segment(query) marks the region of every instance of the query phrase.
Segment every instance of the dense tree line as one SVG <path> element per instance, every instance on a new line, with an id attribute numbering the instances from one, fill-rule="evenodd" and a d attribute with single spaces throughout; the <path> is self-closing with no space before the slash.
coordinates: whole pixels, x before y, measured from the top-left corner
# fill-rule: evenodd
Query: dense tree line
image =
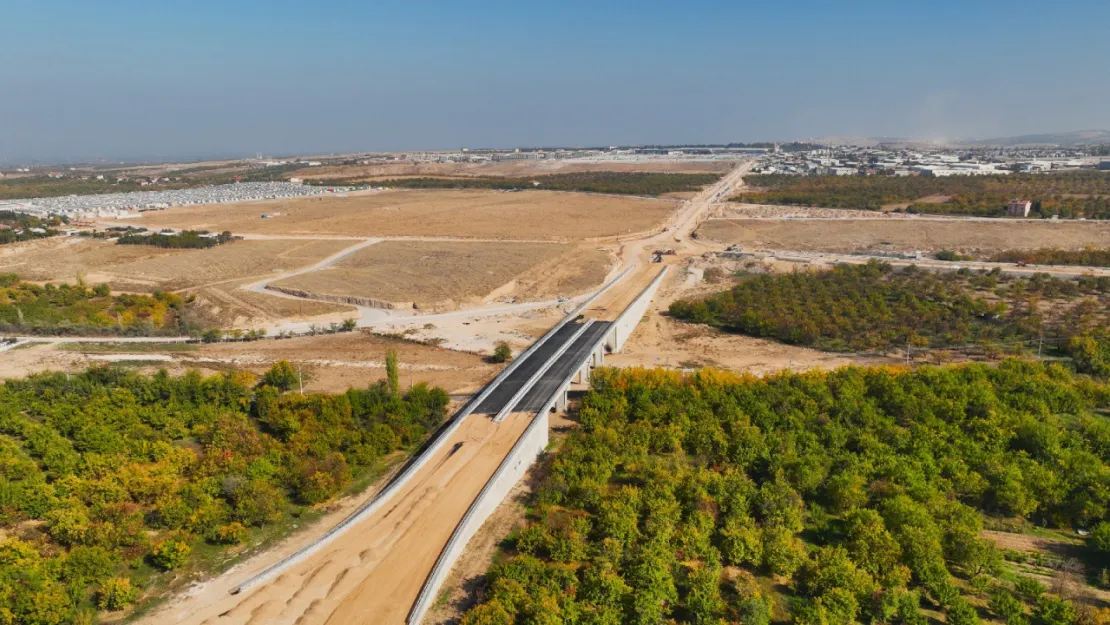
<path id="1" fill-rule="evenodd" d="M 90 195 L 148 190 L 163 190 L 187 188 L 194 185 L 186 183 L 167 183 L 150 186 L 141 186 L 137 179 L 133 181 L 116 182 L 115 176 L 107 176 L 102 180 L 91 179 L 87 180 L 71 177 L 55 178 L 47 176 L 25 176 L 23 177 L 0 180 L 0 200 L 57 197 L 71 195 Z"/>
<path id="2" fill-rule="evenodd" d="M 713 325 L 722 329 L 832 351 L 889 350 L 908 346 L 938 348 L 976 344 L 1027 342 L 1034 350 L 1043 338 L 1049 348 L 1065 345 L 1072 337 L 1106 324 L 1110 309 L 1110 277 L 1085 277 L 1078 280 L 1063 280 L 1040 273 L 1030 278 L 1008 277 L 998 269 L 974 274 L 966 269 L 951 273 L 931 272 L 911 266 L 897 270 L 888 264 L 873 261 L 866 265 L 841 266 L 824 271 L 768 275 L 742 275 L 731 289 L 699 300 L 678 300 L 669 307 L 670 314 L 682 320 Z"/>
<path id="3" fill-rule="evenodd" d="M 848 368 L 829 373 L 781 374 L 758 380 L 707 370 L 685 376 L 672 371 L 598 369 L 580 407 L 580 425 L 552 460 L 531 502 L 528 522 L 489 571 L 480 603 L 462 618 L 463 625 L 528 623 L 641 624 L 677 623 L 766 625 L 787 620 L 800 625 L 924 625 L 934 621 L 927 611 L 941 610 L 948 625 L 978 625 L 980 612 L 1007 625 L 1105 624 L 1110 614 L 1047 592 L 1040 583 L 1009 571 L 1001 552 L 981 535 L 985 514 L 1022 518 L 1045 527 L 1093 527 L 1092 556 L 1110 556 L 1110 525 L 1102 525 L 1110 505 L 1110 422 L 1097 412 L 1110 408 L 1110 387 L 1072 376 L 1060 366 L 1010 360 L 996 367 L 982 365 L 906 370 Z"/>
<path id="4" fill-rule="evenodd" d="M 130 294 L 112 295 L 108 284 L 100 284 L 90 287 L 80 284 L 40 285 L 20 280 L 17 274 L 0 274 L 0 332 L 12 332 L 51 335 L 78 334 L 154 334 L 162 332 L 177 333 L 181 314 L 186 304 L 183 298 L 176 294 L 158 291 L 150 295 Z"/>
<path id="5" fill-rule="evenodd" d="M 234 372 L 204 378 L 194 372 L 175 378 L 162 372 L 149 377 L 117 369 L 92 369 L 80 375 L 44 374 L 0 385 L 0 571 L 0 622 L 36 625 L 94 621 L 92 607 L 115 611 L 135 600 L 159 571 L 191 566 L 197 547 L 224 549 L 250 539 L 262 527 L 282 523 L 311 506 L 325 502 L 397 450 L 412 449 L 444 420 L 449 399 L 444 390 L 418 384 L 402 394 L 395 377 L 396 361 L 390 381 L 336 395 L 288 393 L 298 384 L 297 370 L 281 361 L 257 381 L 250 373 Z"/>
<path id="6" fill-rule="evenodd" d="M 1003 216 L 1010 200 L 1017 198 L 1033 202 L 1031 217 L 1047 217 L 1110 219 L 1110 175 L 1095 170 L 1052 174 L 1030 174 L 934 177 L 924 176 L 798 176 L 779 174 L 749 176 L 744 179 L 755 189 L 732 198 L 735 202 L 795 205 L 870 210 L 879 210 L 888 205 L 909 203 L 906 212 L 990 216 Z M 940 202 L 919 201 L 930 196 L 946 198 Z"/>
<path id="7" fill-rule="evenodd" d="M 229 242 L 235 239 L 229 231 L 222 232 L 213 237 L 200 236 L 210 234 L 206 231 L 198 231 L 186 230 L 175 234 L 151 233 L 126 233 L 119 236 L 117 240 L 117 244 L 130 245 L 148 245 L 161 248 L 180 249 L 206 249 Z"/>
<path id="8" fill-rule="evenodd" d="M 1110 267 L 1110 248 L 1101 249 L 1089 247 L 1082 250 L 1067 250 L 1052 248 L 1046 248 L 1035 250 L 1016 250 L 1000 252 L 993 255 L 988 260 L 995 262 L 1023 262 L 1031 264 L 1085 266 Z"/>
<path id="9" fill-rule="evenodd" d="M 11 211 L 0 211 L 0 245 L 59 235 L 57 228 L 67 222 L 63 217 L 52 217 L 45 219 Z M 42 230 L 36 233 L 32 230 Z"/>
<path id="10" fill-rule="evenodd" d="M 717 181 L 721 176 L 716 174 L 643 173 L 638 172 L 584 172 L 578 173 L 553 174 L 522 178 L 500 177 L 434 177 L 404 178 L 384 181 L 379 184 L 387 187 L 433 189 L 480 189 L 521 190 L 530 189 L 649 196 L 656 196 L 676 192 L 694 192 Z"/>

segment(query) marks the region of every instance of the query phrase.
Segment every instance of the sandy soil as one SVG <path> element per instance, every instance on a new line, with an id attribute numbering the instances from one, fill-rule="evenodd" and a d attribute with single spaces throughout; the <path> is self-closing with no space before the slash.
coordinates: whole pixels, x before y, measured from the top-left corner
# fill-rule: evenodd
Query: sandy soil
<path id="1" fill-rule="evenodd" d="M 728 161 L 647 161 L 632 163 L 606 162 L 584 162 L 559 160 L 545 161 L 526 161 L 478 163 L 431 163 L 413 164 L 406 162 L 346 166 L 305 168 L 289 175 L 306 179 L 383 179 L 395 177 L 448 176 L 518 176 L 601 171 L 626 172 L 703 173 L 715 173 L 728 171 L 734 164 Z"/>
<path id="2" fill-rule="evenodd" d="M 24 377 L 33 373 L 50 370 L 77 372 L 92 365 L 123 360 L 135 365 L 140 361 L 148 362 L 138 369 L 149 373 L 163 367 L 172 373 L 180 373 L 190 369 L 211 372 L 235 369 L 261 374 L 279 360 L 285 359 L 301 368 L 305 375 L 305 390 L 312 392 L 343 392 L 352 387 L 363 387 L 385 378 L 384 360 L 386 349 L 398 350 L 402 385 L 406 387 L 423 382 L 446 389 L 450 394 L 471 394 L 495 375 L 501 366 L 487 363 L 481 356 L 362 332 L 352 333 L 303 337 L 278 341 L 268 340 L 245 343 L 225 343 L 202 345 L 186 350 L 166 348 L 153 344 L 120 345 L 107 355 L 96 345 L 71 344 L 65 348 L 47 344 L 32 345 L 5 352 L 0 357 L 0 379 Z"/>
<path id="3" fill-rule="evenodd" d="M 398 352 L 403 387 L 422 382 L 442 387 L 452 394 L 473 392 L 497 373 L 501 366 L 487 363 L 478 355 L 375 335 L 367 331 L 246 343 L 224 343 L 208 345 L 180 356 L 184 363 L 209 363 L 261 372 L 282 358 L 300 366 L 308 373 L 307 389 L 340 393 L 351 386 L 365 386 L 385 377 L 384 361 L 386 350 L 393 349 Z"/>
<path id="4" fill-rule="evenodd" d="M 605 365 L 622 367 L 635 366 L 683 369 L 709 367 L 759 375 L 785 370 L 833 369 L 852 364 L 864 365 L 893 364 L 897 360 L 828 353 L 802 347 L 791 346 L 768 340 L 723 333 L 708 327 L 683 323 L 661 315 L 651 313 L 636 329 L 621 353 L 607 356 Z"/>
<path id="5" fill-rule="evenodd" d="M 674 201 L 546 191 L 502 192 L 479 190 L 400 190 L 387 192 L 293 199 L 232 205 L 184 207 L 146 213 L 143 217 L 129 222 L 153 228 L 169 227 L 218 231 L 229 230 L 236 234 L 366 236 L 431 236 L 485 238 L 562 240 L 616 236 L 649 230 L 676 208 Z M 282 215 L 269 219 L 260 219 L 260 213 L 278 213 Z"/>
<path id="6" fill-rule="evenodd" d="M 286 298 L 240 289 L 242 285 L 250 283 L 253 279 L 223 282 L 189 291 L 196 294 L 193 309 L 201 321 L 222 327 L 255 327 L 282 322 L 296 322 L 309 321 L 321 324 L 357 317 L 357 311 L 351 306 L 311 300 Z"/>
<path id="7" fill-rule="evenodd" d="M 699 237 L 724 243 L 738 243 L 746 248 L 837 252 L 846 253 L 866 250 L 933 251 L 944 249 L 983 253 L 1011 249 L 1034 249 L 1043 247 L 1081 249 L 1086 246 L 1110 246 L 1110 224 L 1094 222 L 1004 221 L 958 221 L 896 219 L 850 220 L 806 220 L 711 219 L 698 229 Z"/>
<path id="8" fill-rule="evenodd" d="M 292 568 L 267 585 L 239 595 L 228 595 L 226 590 L 253 572 L 246 570 L 227 576 L 226 583 L 209 583 L 197 591 L 176 600 L 137 622 L 246 625 L 295 623 L 299 625 L 363 623 L 401 623 L 458 520 L 528 424 L 528 419 L 512 415 L 499 425 L 486 418 L 473 415 L 464 422 L 453 436 L 381 513 L 355 526 L 321 551 Z"/>
<path id="9" fill-rule="evenodd" d="M 550 417 L 550 443 L 545 461 L 533 465 L 472 537 L 442 585 L 440 594 L 424 618 L 424 623 L 431 625 L 455 625 L 464 612 L 476 603 L 477 596 L 476 592 L 501 548 L 501 543 L 515 530 L 524 526 L 526 522 L 527 502 L 538 485 L 541 475 L 549 472 L 549 464 L 558 447 L 577 423 L 564 413 L 553 413 Z"/>
<path id="10" fill-rule="evenodd" d="M 467 303 L 478 303 L 493 291 L 536 265 L 563 256 L 571 246 L 565 244 L 437 242 L 411 241 L 385 241 L 359 250 L 323 270 L 302 274 L 275 282 L 274 286 L 333 296 L 350 296 L 396 302 L 415 302 L 418 308 L 450 308 Z"/>
<path id="11" fill-rule="evenodd" d="M 99 270 L 114 266 L 173 256 L 182 252 L 147 246 L 128 245 L 123 246 L 101 240 L 95 240 L 76 237 L 54 237 L 50 238 L 0 246 L 0 273 L 16 273 L 25 279 L 34 281 L 75 282 L 78 276 L 99 277 Z"/>
<path id="12" fill-rule="evenodd" d="M 153 287 L 175 290 L 189 289 L 220 282 L 238 280 L 255 276 L 263 276 L 309 265 L 350 246 L 350 240 L 249 240 L 237 241 L 205 250 L 186 250 L 173 255 L 102 268 L 97 273 L 109 277 L 113 283 L 128 283 L 147 284 Z"/>
<path id="13" fill-rule="evenodd" d="M 118 245 L 112 242 L 71 237 L 56 237 L 24 244 L 11 245 L 0 248 L 0 272 L 14 272 L 29 280 L 73 281 L 80 272 L 89 283 L 108 282 L 114 289 L 130 291 L 180 290 L 218 282 L 265 275 L 311 264 L 350 245 L 351 241 L 335 240 L 243 240 L 204 250 L 171 250 L 139 245 Z"/>

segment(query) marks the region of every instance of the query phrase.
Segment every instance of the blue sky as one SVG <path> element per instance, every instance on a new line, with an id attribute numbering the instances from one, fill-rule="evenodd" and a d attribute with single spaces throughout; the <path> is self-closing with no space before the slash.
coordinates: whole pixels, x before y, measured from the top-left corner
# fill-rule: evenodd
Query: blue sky
<path id="1" fill-rule="evenodd" d="M 3 0 L 0 4 L 0 160 L 185 157 L 478 147 L 746 141 L 835 135 L 981 137 L 1110 127 L 1110 1 L 1055 2 L 971 0 L 813 2 L 809 1 L 559 2 L 469 2 L 241 1 L 143 2 L 124 0 Z"/>

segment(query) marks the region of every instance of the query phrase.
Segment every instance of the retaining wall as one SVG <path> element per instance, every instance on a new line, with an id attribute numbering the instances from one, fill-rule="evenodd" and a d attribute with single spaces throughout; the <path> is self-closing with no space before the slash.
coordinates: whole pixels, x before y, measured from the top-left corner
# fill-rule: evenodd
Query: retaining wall
<path id="1" fill-rule="evenodd" d="M 469 541 L 546 448 L 549 442 L 549 415 L 560 391 L 547 403 L 530 424 L 472 504 L 443 549 L 409 614 L 406 622 L 412 625 L 419 624 L 432 605 L 440 588 L 451 571 L 454 563 L 464 551 Z"/>
<path id="2" fill-rule="evenodd" d="M 424 584 L 406 620 L 409 625 L 418 625 L 434 602 L 437 594 L 459 556 L 464 552 L 468 542 L 548 445 L 549 417 L 552 409 L 565 410 L 567 389 L 573 380 L 589 377 L 583 368 L 588 368 L 601 354 L 601 345 L 614 337 L 615 329 L 598 339 L 581 364 L 573 369 L 559 386 L 557 390 L 538 413 L 459 522 Z M 659 274 L 618 318 L 613 327 L 625 327 L 624 339 L 620 339 L 620 347 L 643 316 L 669 267 L 663 267 Z M 567 319 L 573 318 L 576 313 L 572 313 Z M 588 301 L 578 309 L 584 309 Z"/>
<path id="3" fill-rule="evenodd" d="M 266 289 L 275 291 L 296 297 L 313 300 L 383 309 L 411 309 L 416 307 L 415 302 L 392 302 L 364 297 L 321 294 L 303 290 L 272 285 L 266 285 Z"/>
<path id="4" fill-rule="evenodd" d="M 606 345 L 613 354 L 621 349 L 646 312 L 660 283 L 669 270 L 670 266 L 664 266 L 656 277 L 644 290 L 622 313 L 613 324 L 612 328 L 606 339 Z"/>

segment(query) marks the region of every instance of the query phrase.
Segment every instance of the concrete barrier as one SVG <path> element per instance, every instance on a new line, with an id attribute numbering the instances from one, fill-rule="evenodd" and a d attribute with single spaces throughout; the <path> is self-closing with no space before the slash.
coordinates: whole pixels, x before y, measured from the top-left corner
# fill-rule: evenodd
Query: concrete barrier
<path id="1" fill-rule="evenodd" d="M 411 625 L 419 624 L 435 600 L 436 595 L 452 568 L 454 563 L 463 552 L 468 542 L 546 448 L 549 441 L 549 416 L 556 400 L 563 392 L 559 392 L 549 400 L 532 421 L 483 488 L 458 524 L 442 551 L 411 609 L 406 622 Z"/>
<path id="2" fill-rule="evenodd" d="M 537 370 L 505 404 L 493 419 L 495 423 L 500 423 L 516 406 L 527 394 L 542 377 L 555 363 L 579 338 L 595 322 L 590 318 L 554 353 L 548 358 L 547 362 Z"/>
<path id="3" fill-rule="evenodd" d="M 229 592 L 237 594 L 259 585 L 279 575 L 290 567 L 304 560 L 340 536 L 346 529 L 373 514 L 406 484 L 451 437 L 465 419 L 523 361 L 525 357 L 537 349 L 560 329 L 572 320 L 594 300 L 629 273 L 626 269 L 588 298 L 503 369 L 480 393 L 472 398 L 463 409 L 459 411 L 449 424 L 438 432 L 434 440 L 395 477 L 384 489 L 315 541 L 244 581 Z"/>
<path id="4" fill-rule="evenodd" d="M 664 266 L 656 277 L 626 309 L 621 314 L 614 323 L 606 338 L 606 344 L 612 353 L 619 352 L 647 310 L 659 285 L 669 270 L 670 266 Z"/>

